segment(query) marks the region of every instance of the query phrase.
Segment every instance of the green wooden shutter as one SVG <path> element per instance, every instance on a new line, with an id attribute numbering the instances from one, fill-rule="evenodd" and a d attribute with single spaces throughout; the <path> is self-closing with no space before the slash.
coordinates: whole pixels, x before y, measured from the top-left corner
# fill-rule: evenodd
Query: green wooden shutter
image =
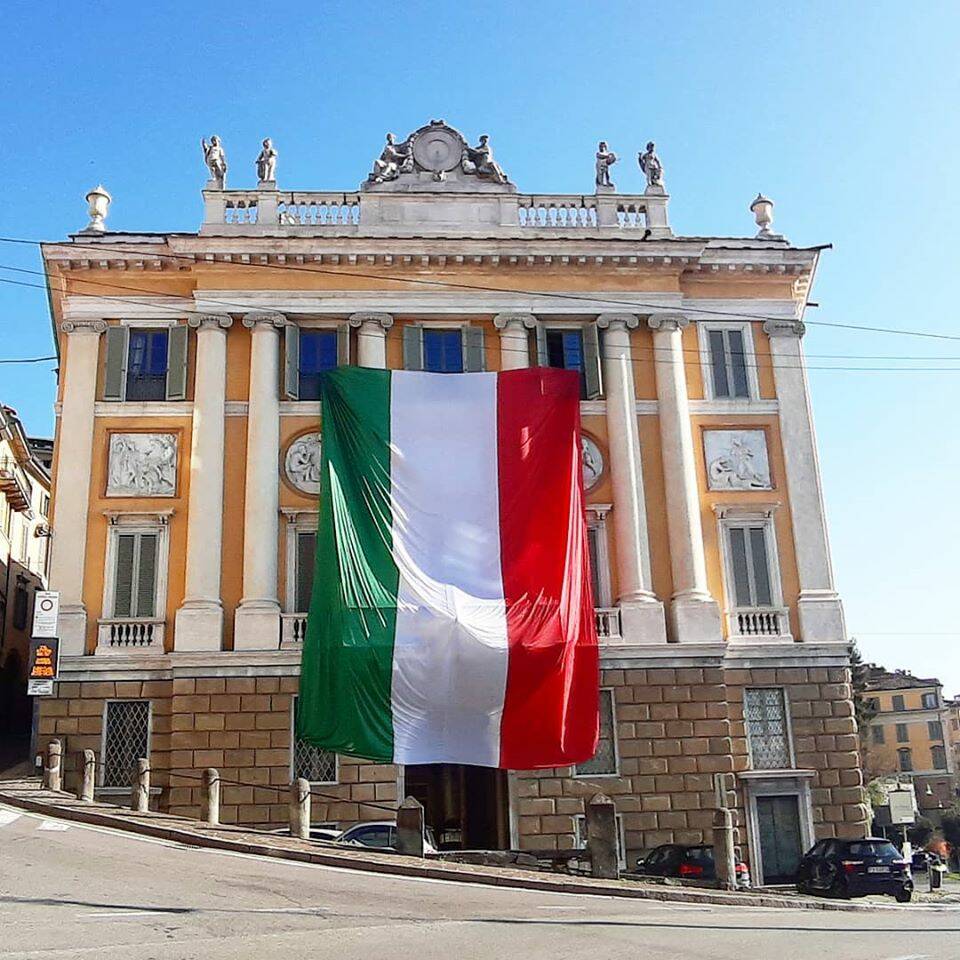
<path id="1" fill-rule="evenodd" d="M 300 613 L 309 612 L 311 601 L 316 552 L 316 533 L 311 531 L 302 531 L 297 533 L 296 582 L 295 612 Z"/>
<path id="2" fill-rule="evenodd" d="M 137 589 L 135 610 L 138 617 L 155 617 L 157 542 L 157 534 L 142 534 L 139 538 L 139 551 L 137 575 Z"/>
<path id="3" fill-rule="evenodd" d="M 403 329 L 403 349 L 404 369 L 410 371 L 423 371 L 423 346 L 422 327 L 408 323 Z"/>
<path id="4" fill-rule="evenodd" d="M 542 322 L 537 322 L 535 330 L 536 338 L 537 366 L 542 367 L 549 367 L 548 356 L 546 328 Z"/>
<path id="5" fill-rule="evenodd" d="M 136 536 L 132 534 L 125 534 L 117 536 L 114 590 L 113 617 L 130 617 L 132 613 L 134 558 Z"/>
<path id="6" fill-rule="evenodd" d="M 482 327 L 476 326 L 463 327 L 463 344 L 464 368 L 465 372 L 482 372 L 485 368 L 484 339 L 484 331 Z"/>
<path id="7" fill-rule="evenodd" d="M 168 338 L 168 363 L 166 387 L 166 400 L 186 400 L 188 337 L 188 327 L 183 323 L 169 329 Z"/>
<path id="8" fill-rule="evenodd" d="M 124 400 L 127 359 L 128 329 L 120 325 L 112 325 L 107 328 L 106 335 L 106 364 L 104 384 L 103 399 L 117 401 Z"/>
<path id="9" fill-rule="evenodd" d="M 346 366 L 350 364 L 350 329 L 348 324 L 342 324 L 337 327 L 337 360 L 338 366 Z"/>
<path id="10" fill-rule="evenodd" d="M 587 399 L 596 399 L 602 395 L 602 382 L 600 364 L 599 335 L 597 325 L 593 323 L 587 323 L 582 329 L 583 357 Z"/>
<path id="11" fill-rule="evenodd" d="M 284 392 L 287 397 L 295 400 L 299 399 L 299 359 L 300 345 L 299 340 L 300 332 L 299 327 L 294 324 L 287 324 L 284 328 L 285 359 L 284 368 Z"/>

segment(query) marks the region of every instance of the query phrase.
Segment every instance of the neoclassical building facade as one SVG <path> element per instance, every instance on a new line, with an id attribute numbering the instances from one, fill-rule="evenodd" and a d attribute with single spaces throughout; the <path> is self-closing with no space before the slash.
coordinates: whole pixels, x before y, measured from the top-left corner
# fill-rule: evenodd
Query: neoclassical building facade
<path id="1" fill-rule="evenodd" d="M 757 198 L 757 237 L 689 238 L 672 233 L 661 163 L 648 160 L 646 192 L 628 196 L 603 182 L 585 196 L 520 194 L 483 143 L 471 148 L 457 131 L 438 120 L 386 148 L 358 192 L 284 192 L 272 179 L 247 190 L 226 189 L 213 156 L 203 224 L 195 234 L 105 231 L 106 191 L 91 191 L 91 226 L 43 249 L 60 355 L 51 585 L 61 592 L 62 672 L 56 695 L 42 704 L 41 734 L 63 738 L 68 757 L 89 746 L 100 752 L 103 792 L 124 790 L 130 758 L 149 752 L 160 807 L 190 815 L 199 812 L 199 772 L 209 765 L 241 783 L 224 786 L 224 820 L 269 824 L 287 816 L 283 788 L 296 773 L 316 783 L 315 818 L 328 824 L 380 818 L 403 793 L 420 797 L 443 845 L 564 850 L 581 844 L 584 798 L 601 791 L 615 798 L 624 862 L 661 843 L 707 840 L 718 797 L 735 807 L 741 849 L 760 879 L 775 881 L 816 837 L 863 834 L 866 821 L 841 604 L 834 587 L 802 344 L 804 308 L 820 250 L 792 245 L 769 230 L 769 202 Z M 319 462 L 319 391 L 324 371 L 341 363 L 447 373 L 552 365 L 580 372 L 587 514 L 602 663 L 601 742 L 596 758 L 576 769 L 502 772 L 450 767 L 396 767 L 331 756 L 292 739 L 299 657 L 313 573 Z"/>

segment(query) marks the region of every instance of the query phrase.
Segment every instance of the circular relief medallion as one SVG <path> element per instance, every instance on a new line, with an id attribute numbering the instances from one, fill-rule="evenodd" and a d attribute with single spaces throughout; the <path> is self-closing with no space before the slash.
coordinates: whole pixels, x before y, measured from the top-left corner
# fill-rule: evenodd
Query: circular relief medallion
<path id="1" fill-rule="evenodd" d="M 291 485 L 303 493 L 313 496 L 319 496 L 321 472 L 321 439 L 319 431 L 298 436 L 288 447 L 284 459 L 284 472 Z"/>
<path id="2" fill-rule="evenodd" d="M 414 159 L 423 169 L 434 172 L 450 172 L 460 164 L 463 153 L 463 142 L 457 133 L 447 127 L 437 127 L 428 129 L 417 135 L 412 147 Z"/>
<path id="3" fill-rule="evenodd" d="M 581 438 L 582 458 L 582 470 L 583 482 L 585 490 L 590 490 L 598 484 L 604 472 L 604 459 L 599 447 L 593 439 L 584 434 Z"/>

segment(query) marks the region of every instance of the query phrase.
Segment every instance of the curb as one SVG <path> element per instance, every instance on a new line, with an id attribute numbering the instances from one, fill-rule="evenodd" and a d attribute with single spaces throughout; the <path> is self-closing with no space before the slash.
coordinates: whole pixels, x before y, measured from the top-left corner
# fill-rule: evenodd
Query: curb
<path id="1" fill-rule="evenodd" d="M 54 802 L 33 799 L 0 789 L 0 802 L 34 813 L 180 843 L 188 846 L 237 852 L 265 857 L 393 876 L 426 878 L 481 885 L 559 893 L 694 904 L 832 911 L 886 911 L 894 907 L 820 900 L 804 900 L 765 894 L 741 894 L 660 887 L 640 887 L 583 878 L 575 882 L 561 878 L 532 873 L 528 876 L 505 873 L 499 868 L 477 868 L 467 871 L 454 866 L 437 867 L 399 857 L 395 860 L 346 857 L 333 852 L 326 852 L 312 844 L 310 849 L 277 847 L 151 823 L 148 819 L 141 820 Z"/>

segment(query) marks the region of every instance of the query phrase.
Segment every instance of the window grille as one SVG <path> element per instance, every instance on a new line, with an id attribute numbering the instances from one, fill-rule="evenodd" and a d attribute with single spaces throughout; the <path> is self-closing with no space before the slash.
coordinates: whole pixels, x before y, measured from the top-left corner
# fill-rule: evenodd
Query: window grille
<path id="1" fill-rule="evenodd" d="M 748 740 L 754 769 L 783 769 L 792 767 L 784 694 L 782 688 L 752 688 L 744 690 L 744 710 Z"/>
<path id="2" fill-rule="evenodd" d="M 150 700 L 128 700 L 124 701 L 107 701 L 102 762 L 102 787 L 125 787 L 131 785 L 131 773 L 136 761 L 149 756 L 149 734 Z"/>
<path id="3" fill-rule="evenodd" d="M 338 783 L 337 757 L 336 753 L 320 748 L 301 739 L 296 736 L 295 720 L 299 697 L 294 697 L 292 703 L 292 716 L 294 720 L 294 728 L 292 734 L 292 759 L 293 777 L 303 778 L 312 783 Z"/>
<path id="4" fill-rule="evenodd" d="M 590 760 L 575 767 L 575 776 L 603 775 L 618 774 L 618 763 L 614 725 L 613 691 L 606 689 L 601 689 L 599 702 L 600 724 L 598 744 L 596 752 Z"/>

